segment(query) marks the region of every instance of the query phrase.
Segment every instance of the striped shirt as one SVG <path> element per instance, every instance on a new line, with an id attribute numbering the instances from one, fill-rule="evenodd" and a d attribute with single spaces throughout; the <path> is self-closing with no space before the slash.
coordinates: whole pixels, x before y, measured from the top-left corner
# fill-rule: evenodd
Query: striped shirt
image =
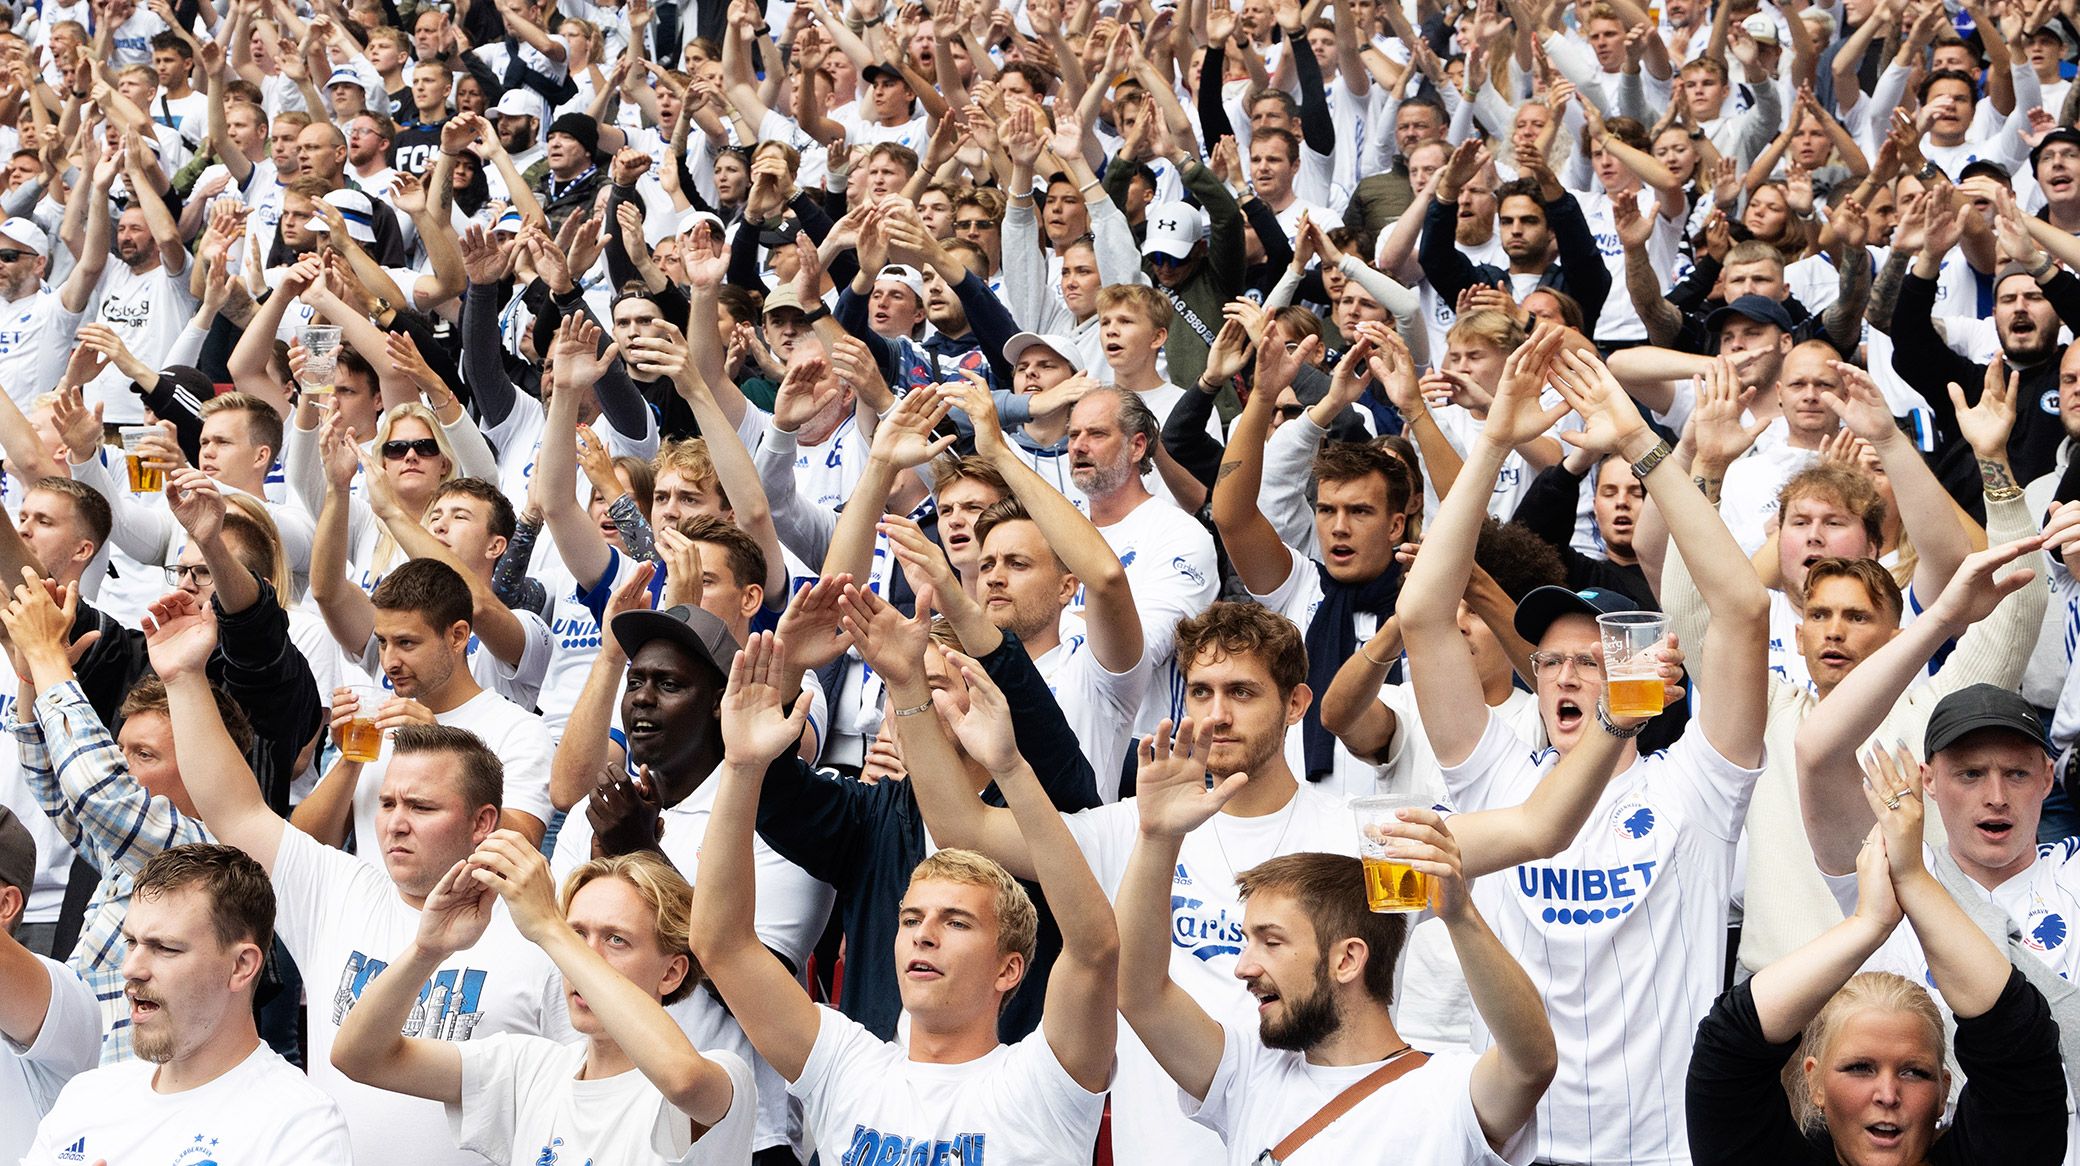
<path id="1" fill-rule="evenodd" d="M 79 938 L 68 964 L 94 992 L 101 1009 L 104 1035 L 100 1062 L 105 1065 L 128 1060 L 132 1056 L 130 1024 L 121 967 L 127 951 L 121 932 L 136 875 L 150 858 L 171 847 L 213 840 L 200 822 L 181 813 L 167 797 L 150 795 L 131 777 L 120 749 L 75 680 L 45 690 L 36 701 L 33 722 L 21 722 L 16 702 L 3 724 L 17 738 L 22 776 L 67 841 L 102 877 L 90 898 Z"/>

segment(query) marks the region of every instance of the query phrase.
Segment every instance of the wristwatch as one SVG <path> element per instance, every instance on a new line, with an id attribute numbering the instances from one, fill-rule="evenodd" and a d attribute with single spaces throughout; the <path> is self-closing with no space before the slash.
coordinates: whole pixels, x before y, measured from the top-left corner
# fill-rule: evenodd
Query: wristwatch
<path id="1" fill-rule="evenodd" d="M 1672 453 L 1672 447 L 1666 439 L 1662 439 L 1641 458 L 1632 464 L 1631 471 L 1635 478 L 1643 482 L 1656 467 Z"/>
<path id="2" fill-rule="evenodd" d="M 1596 717 L 1599 727 L 1608 734 L 1618 739 L 1623 740 L 1637 737 L 1648 727 L 1649 721 L 1644 721 L 1629 727 L 1621 727 L 1610 719 L 1606 700 L 1600 697 L 1596 706 Z"/>
<path id="3" fill-rule="evenodd" d="M 1943 172 L 1934 162 L 1925 159 L 1923 164 L 1916 173 L 1916 178 L 1925 183 L 1942 176 Z"/>

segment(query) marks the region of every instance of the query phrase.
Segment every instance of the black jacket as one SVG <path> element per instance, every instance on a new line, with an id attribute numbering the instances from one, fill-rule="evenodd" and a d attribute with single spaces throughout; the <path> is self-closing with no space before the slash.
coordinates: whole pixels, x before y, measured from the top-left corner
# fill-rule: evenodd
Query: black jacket
<path id="1" fill-rule="evenodd" d="M 1578 302 L 1592 329 L 1612 288 L 1612 277 L 1578 201 L 1564 190 L 1560 198 L 1544 204 L 1547 221 L 1558 246 L 1558 259 L 1540 274 L 1538 285 L 1567 293 Z M 1445 304 L 1455 304 L 1466 287 L 1482 283 L 1510 288 L 1509 271 L 1489 264 L 1476 264 L 1459 251 L 1456 244 L 1457 204 L 1433 200 L 1427 211 L 1418 248 L 1418 258 L 1423 271 Z"/>

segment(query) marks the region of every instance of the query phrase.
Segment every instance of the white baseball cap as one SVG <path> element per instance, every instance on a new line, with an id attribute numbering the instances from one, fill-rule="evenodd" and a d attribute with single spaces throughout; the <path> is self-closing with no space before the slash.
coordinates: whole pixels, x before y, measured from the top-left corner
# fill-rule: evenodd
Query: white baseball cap
<path id="1" fill-rule="evenodd" d="M 32 220 L 26 217 L 14 216 L 0 223 L 0 235 L 19 244 L 40 256 L 47 256 L 49 252 L 48 234 Z"/>
<path id="2" fill-rule="evenodd" d="M 506 90 L 492 110 L 493 116 L 526 116 L 536 118 L 538 122 L 546 119 L 546 106 L 543 98 L 532 90 L 524 87 L 514 87 Z"/>
<path id="3" fill-rule="evenodd" d="M 1182 202 L 1157 202 L 1147 208 L 1144 221 L 1147 229 L 1141 252 L 1145 256 L 1160 253 L 1181 260 L 1187 258 L 1195 246 L 1206 238 L 1208 227 L 1204 213 L 1198 208 Z"/>
<path id="4" fill-rule="evenodd" d="M 1742 26 L 1755 41 L 1772 45 L 1780 44 L 1777 24 L 1771 16 L 1759 12 L 1746 18 Z"/>
<path id="5" fill-rule="evenodd" d="M 1079 372 L 1085 371 L 1085 362 L 1077 343 L 1071 338 L 1062 335 L 1019 332 L 1006 341 L 1002 350 L 1003 359 L 1006 364 L 1014 364 L 1025 351 L 1036 346 L 1047 348 L 1056 354 L 1073 370 Z"/>
<path id="6" fill-rule="evenodd" d="M 926 302 L 923 276 L 917 269 L 902 264 L 891 264 L 882 268 L 875 278 L 875 282 L 892 282 L 902 285 L 914 294 L 921 305 Z"/>
<path id="7" fill-rule="evenodd" d="M 328 192 L 322 200 L 336 208 L 347 225 L 350 238 L 363 244 L 373 244 L 377 241 L 373 230 L 374 212 L 373 205 L 368 195 L 360 191 L 343 189 Z M 303 224 L 306 230 L 329 233 L 330 227 L 322 216 L 314 215 Z"/>

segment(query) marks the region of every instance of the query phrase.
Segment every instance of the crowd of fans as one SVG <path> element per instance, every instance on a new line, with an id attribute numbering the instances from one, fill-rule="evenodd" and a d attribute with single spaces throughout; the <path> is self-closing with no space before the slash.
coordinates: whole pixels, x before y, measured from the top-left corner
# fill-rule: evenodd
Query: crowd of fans
<path id="1" fill-rule="evenodd" d="M 458 1163 L 899 1166 L 1132 1163 L 1893 1164 L 2080 1163 L 2080 672 L 2080 87 L 2080 0 L 858 0 L 50 0 L 0 18 L 0 746 L 0 1161 L 38 1166 Z M 1658 620 L 1638 660 L 1605 631 L 1632 612 Z"/>

